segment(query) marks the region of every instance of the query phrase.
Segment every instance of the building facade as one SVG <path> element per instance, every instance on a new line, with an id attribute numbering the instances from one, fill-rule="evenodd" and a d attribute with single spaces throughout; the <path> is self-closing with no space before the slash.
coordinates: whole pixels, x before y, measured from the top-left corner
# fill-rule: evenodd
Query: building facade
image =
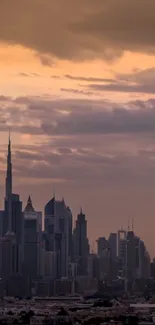
<path id="1" fill-rule="evenodd" d="M 34 208 L 33 207 L 32 202 L 30 196 L 29 196 L 27 204 L 24 211 L 24 274 L 29 277 L 33 278 L 37 277 L 41 275 L 41 270 L 42 260 L 41 262 L 42 254 L 42 217 L 41 213 L 36 212 Z"/>

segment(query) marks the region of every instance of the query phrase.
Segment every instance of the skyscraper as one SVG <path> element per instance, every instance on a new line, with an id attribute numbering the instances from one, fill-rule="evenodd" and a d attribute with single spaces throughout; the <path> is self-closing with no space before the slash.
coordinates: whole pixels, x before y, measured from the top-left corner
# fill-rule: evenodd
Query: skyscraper
<path id="1" fill-rule="evenodd" d="M 108 242 L 106 238 L 104 237 L 99 237 L 97 241 L 97 252 L 98 256 L 102 256 L 102 255 L 104 251 L 106 247 L 107 249 L 108 243 Z"/>
<path id="2" fill-rule="evenodd" d="M 110 252 L 110 271 L 109 278 L 112 279 L 116 279 L 118 271 L 117 254 L 117 234 L 115 233 L 110 233 L 108 240 L 108 245 Z"/>
<path id="3" fill-rule="evenodd" d="M 121 229 L 122 230 L 119 230 L 117 235 L 118 241 L 118 275 L 122 277 L 126 277 L 126 271 L 127 265 L 126 254 L 127 250 L 126 243 L 126 238 L 127 234 L 125 230 Z"/>
<path id="4" fill-rule="evenodd" d="M 87 266 L 89 251 L 89 244 L 87 236 L 87 222 L 84 214 L 83 213 L 82 208 L 81 210 L 77 217 L 76 226 L 74 232 L 74 237 L 75 235 L 74 241 L 74 245 L 75 245 L 74 249 L 75 251 L 74 255 L 77 263 L 77 271 L 78 275 L 87 275 Z"/>
<path id="5" fill-rule="evenodd" d="M 55 246 L 55 240 L 56 224 L 55 207 L 56 203 L 55 202 L 55 196 L 45 205 L 44 214 L 44 230 L 45 230 L 44 234 L 44 238 L 45 250 L 48 251 L 54 251 L 55 249 L 54 244 Z"/>
<path id="6" fill-rule="evenodd" d="M 24 212 L 24 274 L 29 277 L 34 278 L 40 275 L 41 273 L 41 243 L 42 235 L 41 231 L 42 231 L 41 227 L 42 219 L 39 213 L 36 212 L 32 204 L 32 202 L 30 196 L 29 197 Z"/>
<path id="7" fill-rule="evenodd" d="M 5 213 L 3 223 L 3 235 L 5 235 L 9 230 L 11 233 L 12 229 L 12 170 L 11 153 L 11 146 L 10 131 L 9 134 L 9 141 L 8 145 L 7 162 L 6 180 L 5 193 Z"/>
<path id="8" fill-rule="evenodd" d="M 111 276 L 110 268 L 111 266 L 110 253 L 111 255 L 110 250 L 109 248 L 107 239 L 104 237 L 100 237 L 97 241 L 97 249 L 99 260 L 99 278 L 102 280 L 109 280 L 109 279 Z"/>
<path id="9" fill-rule="evenodd" d="M 7 163 L 6 180 L 5 197 L 4 204 L 3 225 L 3 236 L 5 236 L 9 232 L 15 236 L 17 248 L 16 258 L 17 258 L 16 264 L 18 265 L 18 273 L 21 273 L 22 269 L 23 261 L 23 218 L 22 207 L 22 203 L 18 194 L 13 194 L 12 191 L 12 171 L 11 150 L 11 145 L 10 132 L 9 135 L 9 141 L 8 146 Z"/>
<path id="10" fill-rule="evenodd" d="M 127 234 L 126 241 L 127 239 L 126 246 L 126 250 L 127 258 L 126 256 L 127 266 L 127 278 L 128 282 L 133 282 L 133 281 L 137 276 L 137 253 L 139 250 L 138 248 L 139 244 L 139 240 L 135 235 L 133 231 L 128 231 Z"/>
<path id="11" fill-rule="evenodd" d="M 12 171 L 11 152 L 11 148 L 10 131 L 9 134 L 9 141 L 8 145 L 7 162 L 6 183 L 5 194 L 5 206 L 4 213 L 0 213 L 3 217 L 2 228 L 2 233 L 3 237 L 1 237 L 0 246 L 0 257 L 1 255 L 0 264 L 0 269 L 1 277 L 5 279 L 6 281 L 11 276 L 16 274 L 20 271 L 19 252 L 16 235 L 15 234 L 12 229 L 13 225 L 12 218 Z"/>
<path id="12" fill-rule="evenodd" d="M 45 251 L 51 251 L 55 252 L 56 260 L 56 268 L 55 272 L 57 278 L 68 276 L 68 266 L 71 260 L 72 250 L 72 215 L 71 211 L 68 206 L 66 206 L 64 199 L 60 200 L 61 201 L 55 200 L 55 196 L 45 205 L 45 231 L 44 235 Z"/>
<path id="13" fill-rule="evenodd" d="M 1 238 L 0 243 L 0 275 L 2 279 L 7 280 L 12 276 L 18 274 L 19 269 L 18 260 L 18 251 L 17 247 L 16 238 L 15 234 L 8 231 L 8 232 L 5 236 Z"/>

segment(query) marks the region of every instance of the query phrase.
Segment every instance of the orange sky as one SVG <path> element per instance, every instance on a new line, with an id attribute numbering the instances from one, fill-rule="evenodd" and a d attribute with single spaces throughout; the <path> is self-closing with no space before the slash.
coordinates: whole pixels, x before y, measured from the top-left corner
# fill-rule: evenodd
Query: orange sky
<path id="1" fill-rule="evenodd" d="M 92 60 L 81 62 L 74 62 L 66 60 L 51 59 L 51 66 L 42 65 L 39 58 L 36 55 L 34 51 L 18 46 L 7 46 L 3 43 L 0 47 L 0 58 L 1 80 L 0 79 L 1 92 L 5 95 L 16 96 L 45 94 L 53 96 L 64 96 L 60 91 L 61 87 L 70 88 L 75 88 L 79 87 L 79 82 L 71 80 L 66 80 L 64 77 L 65 74 L 80 76 L 102 78 L 113 78 L 118 73 L 131 73 L 136 69 L 148 69 L 154 67 L 155 57 L 139 53 L 135 53 L 125 52 L 123 56 L 112 62 L 107 62 L 100 60 Z M 128 93 L 123 94 L 111 93 L 105 93 L 93 97 L 113 99 L 120 101 L 128 99 Z M 60 76 L 60 79 L 52 78 L 52 76 Z M 26 76 L 22 76 L 19 74 L 26 74 L 30 76 Z M 36 73 L 40 76 L 31 76 Z M 136 93 L 134 97 L 138 97 Z"/>

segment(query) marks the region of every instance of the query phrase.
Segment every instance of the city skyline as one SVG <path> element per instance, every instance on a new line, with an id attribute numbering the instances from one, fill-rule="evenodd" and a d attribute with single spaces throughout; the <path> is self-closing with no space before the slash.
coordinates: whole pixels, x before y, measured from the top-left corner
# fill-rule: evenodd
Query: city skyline
<path id="1" fill-rule="evenodd" d="M 51 214 L 51 205 L 49 209 L 47 206 L 55 201 L 58 205 L 62 203 L 64 204 L 66 208 L 70 211 L 72 218 L 71 229 L 69 229 L 73 231 L 73 235 L 74 237 L 74 232 L 77 226 L 79 217 L 83 219 L 83 216 L 86 223 L 85 227 L 88 228 L 88 224 L 85 213 L 81 205 L 79 212 L 73 217 L 72 212 L 69 207 L 67 202 L 65 202 L 64 197 L 57 201 L 55 189 L 52 196 L 46 205 L 42 208 L 42 212 L 36 212 L 36 208 L 35 210 L 32 203 L 31 195 L 29 194 L 25 208 L 23 211 L 26 218 L 26 213 L 31 214 L 39 214 L 39 219 L 41 218 L 42 221 L 40 225 L 42 232 L 46 231 L 48 228 L 48 223 L 51 224 L 51 215 L 46 212 L 46 208 Z M 12 201 L 14 197 L 18 198 L 14 200 L 19 200 L 20 196 L 19 194 L 14 194 L 13 188 L 12 161 L 12 152 L 11 133 L 9 127 L 8 136 L 8 144 L 6 162 L 6 166 L 5 189 L 5 198 L 4 196 L 5 210 L 6 208 L 6 202 L 8 202 L 8 209 L 3 222 L 3 227 L 5 230 L 3 235 L 8 232 L 12 233 L 12 226 L 13 228 L 12 219 Z M 105 241 L 109 242 L 105 238 L 107 237 L 105 233 L 98 237 L 91 243 L 89 236 L 87 238 L 87 229 L 86 231 L 86 241 L 88 241 L 85 245 L 90 247 L 85 249 L 91 252 L 89 253 L 97 253 L 97 248 L 94 243 L 103 238 L 104 243 Z M 134 219 L 130 220 L 128 217 L 128 222 L 127 227 L 123 227 L 123 225 L 119 228 L 114 232 L 110 231 L 109 236 L 112 234 L 116 234 L 120 232 L 125 233 L 133 232 L 136 237 L 134 226 Z M 47 215 L 47 226 L 46 223 L 46 213 Z M 59 213 L 62 214 L 61 208 Z M 22 205 L 22 201 L 21 202 Z"/>
<path id="2" fill-rule="evenodd" d="M 14 190 L 21 195 L 22 200 L 25 204 L 30 193 L 38 210 L 42 210 L 46 200 L 51 199 L 54 189 L 58 198 L 64 197 L 72 208 L 74 221 L 82 205 L 88 219 L 88 232 L 91 244 L 100 236 L 105 235 L 123 226 L 127 229 L 128 219 L 134 219 L 136 232 L 143 238 L 152 257 L 155 255 L 154 240 L 155 218 L 155 108 L 155 45 L 154 38 L 155 4 L 153 0 L 122 1 L 118 0 L 74 1 L 74 8 L 71 0 L 50 1 L 34 0 L 29 1 L 7 0 L 0 2 L 0 67 L 1 71 L 0 84 L 0 151 L 0 206 L 3 207 L 8 127 L 11 126 Z"/>
<path id="3" fill-rule="evenodd" d="M 6 175 L 4 205 L 4 209 L 0 211 L 0 274 L 1 278 L 0 289 L 0 296 L 22 296 L 20 297 L 41 295 L 50 296 L 54 294 L 65 295 L 78 293 L 95 292 L 104 289 L 104 283 L 107 288 L 110 284 L 118 289 L 126 292 L 137 289 L 139 281 L 154 281 L 154 274 L 155 258 L 151 262 L 150 255 L 144 242 L 134 231 L 134 223 L 133 219 L 131 231 L 129 221 L 127 230 L 122 229 L 110 233 L 108 239 L 103 235 L 96 240 L 97 244 L 97 251 L 91 250 L 88 234 L 88 224 L 86 216 L 81 208 L 77 216 L 75 225 L 73 225 L 73 216 L 69 205 L 65 202 L 64 198 L 57 200 L 54 193 L 53 197 L 45 204 L 43 213 L 34 208 L 30 194 L 24 209 L 20 194 L 14 193 L 13 187 L 11 137 L 9 129 Z M 20 285 L 23 278 L 24 284 Z M 99 290 L 100 283 L 102 284 Z"/>

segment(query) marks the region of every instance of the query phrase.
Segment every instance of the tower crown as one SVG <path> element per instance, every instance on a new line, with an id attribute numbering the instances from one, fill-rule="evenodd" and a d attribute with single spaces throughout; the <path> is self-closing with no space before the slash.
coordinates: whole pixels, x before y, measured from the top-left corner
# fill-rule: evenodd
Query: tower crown
<path id="1" fill-rule="evenodd" d="M 26 212 L 35 212 L 35 210 L 32 204 L 32 201 L 30 195 L 29 195 L 28 199 L 27 204 L 24 210 Z"/>

